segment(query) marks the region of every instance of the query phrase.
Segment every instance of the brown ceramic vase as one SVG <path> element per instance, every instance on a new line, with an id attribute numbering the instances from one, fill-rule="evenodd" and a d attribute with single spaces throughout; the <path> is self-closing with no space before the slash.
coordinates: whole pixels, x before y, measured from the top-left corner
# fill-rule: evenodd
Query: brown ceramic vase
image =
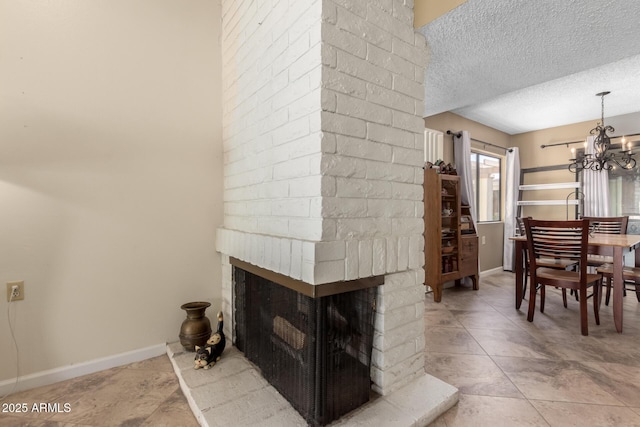
<path id="1" fill-rule="evenodd" d="M 182 305 L 181 309 L 185 310 L 187 317 L 182 323 L 179 336 L 181 345 L 188 351 L 195 351 L 195 345 L 204 346 L 212 333 L 210 321 L 205 315 L 205 311 L 211 304 L 207 302 L 190 302 Z"/>

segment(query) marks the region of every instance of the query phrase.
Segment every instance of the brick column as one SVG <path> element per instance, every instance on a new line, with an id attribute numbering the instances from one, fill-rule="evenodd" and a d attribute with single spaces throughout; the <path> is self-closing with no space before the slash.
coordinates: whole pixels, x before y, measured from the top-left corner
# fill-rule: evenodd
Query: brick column
<path id="1" fill-rule="evenodd" d="M 384 274 L 386 283 L 379 292 L 372 373 L 376 391 L 386 395 L 423 372 L 424 257 L 422 183 L 424 70 L 427 56 L 423 36 L 413 30 L 413 0 L 382 0 L 349 2 L 342 0 L 247 2 L 223 0 L 223 60 L 225 172 L 225 221 L 216 238 L 219 252 L 315 285 Z M 226 285 L 225 305 L 230 314 L 230 285 Z"/>

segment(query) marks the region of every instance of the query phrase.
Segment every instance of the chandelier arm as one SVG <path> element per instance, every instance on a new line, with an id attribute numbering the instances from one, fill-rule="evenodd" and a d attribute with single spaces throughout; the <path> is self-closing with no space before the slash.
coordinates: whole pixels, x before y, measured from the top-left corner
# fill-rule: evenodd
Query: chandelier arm
<path id="1" fill-rule="evenodd" d="M 636 160 L 632 157 L 624 158 L 620 159 L 625 163 L 623 163 L 615 157 L 610 158 L 621 168 L 627 170 L 628 170 L 632 169 L 636 167 Z"/>
<path id="2" fill-rule="evenodd" d="M 612 156 L 611 160 L 616 163 L 619 167 L 626 169 L 626 164 L 621 163 L 617 158 L 613 157 Z"/>
<path id="3" fill-rule="evenodd" d="M 569 164 L 568 168 L 571 173 L 577 173 L 583 170 L 583 168 L 576 162 L 572 162 L 574 163 Z"/>

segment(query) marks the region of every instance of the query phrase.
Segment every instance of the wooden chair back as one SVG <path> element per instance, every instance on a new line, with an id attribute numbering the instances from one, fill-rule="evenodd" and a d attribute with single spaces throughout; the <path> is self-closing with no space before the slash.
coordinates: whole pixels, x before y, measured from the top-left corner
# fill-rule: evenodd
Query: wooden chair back
<path id="1" fill-rule="evenodd" d="M 536 286 L 540 285 L 540 311 L 544 313 L 545 287 L 550 286 L 562 289 L 563 303 L 567 308 L 566 289 L 576 291 L 579 295 L 581 335 L 588 335 L 587 300 L 588 296 L 587 289 L 592 286 L 593 292 L 594 311 L 596 324 L 599 324 L 599 309 L 601 276 L 597 274 L 589 274 L 587 270 L 587 256 L 589 237 L 589 223 L 588 219 L 560 221 L 536 220 L 525 218 L 524 220 L 527 236 L 527 244 L 529 251 L 531 282 L 527 320 L 531 322 L 534 317 L 536 296 L 537 292 Z M 577 271 L 569 271 L 546 268 L 538 265 L 538 258 L 561 258 L 579 263 Z"/>
<path id="2" fill-rule="evenodd" d="M 527 236 L 531 271 L 536 271 L 538 259 L 560 258 L 578 263 L 580 275 L 586 277 L 587 269 L 587 254 L 589 231 L 589 223 L 587 219 L 562 221 L 548 220 L 534 220 L 530 218 L 523 218 Z"/>
<path id="3" fill-rule="evenodd" d="M 591 233 L 596 234 L 626 234 L 629 216 L 621 216 L 617 217 L 586 217 L 582 218 L 589 221 Z M 613 247 L 594 247 L 589 249 L 589 254 L 611 257 L 613 256 Z"/>
<path id="4" fill-rule="evenodd" d="M 593 233 L 602 234 L 626 234 L 629 216 L 622 216 L 618 217 L 583 217 L 588 220 Z"/>
<path id="5" fill-rule="evenodd" d="M 522 236 L 526 236 L 526 234 L 524 222 L 523 217 L 516 217 L 516 222 L 518 235 Z"/>

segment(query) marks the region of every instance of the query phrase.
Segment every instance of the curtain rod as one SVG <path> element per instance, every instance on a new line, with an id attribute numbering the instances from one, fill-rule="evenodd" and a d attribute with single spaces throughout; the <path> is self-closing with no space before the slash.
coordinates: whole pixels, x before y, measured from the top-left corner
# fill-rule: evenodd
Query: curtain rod
<path id="1" fill-rule="evenodd" d="M 507 148 L 494 144 L 490 143 L 480 140 L 473 138 L 469 138 L 472 140 L 479 143 L 500 149 L 510 152 L 512 152 L 512 148 Z M 463 134 L 459 131 L 460 132 L 454 132 L 450 130 L 447 130 L 446 133 L 453 136 L 459 137 Z"/>
<path id="2" fill-rule="evenodd" d="M 550 144 L 544 144 L 540 146 L 543 149 L 547 147 L 549 147 L 565 145 L 567 146 L 575 144 L 583 143 L 586 141 L 582 140 L 581 141 L 577 141 L 565 142 Z M 640 136 L 640 133 L 634 133 L 636 134 L 623 135 L 613 136 L 609 137 L 612 139 L 624 137 L 629 137 Z"/>

